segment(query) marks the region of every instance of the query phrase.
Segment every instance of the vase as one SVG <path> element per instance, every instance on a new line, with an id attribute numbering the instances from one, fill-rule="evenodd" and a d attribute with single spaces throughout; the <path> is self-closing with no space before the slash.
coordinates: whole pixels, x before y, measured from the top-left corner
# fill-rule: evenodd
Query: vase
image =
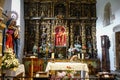
<path id="1" fill-rule="evenodd" d="M 8 70 L 9 69 L 2 69 L 2 74 L 6 74 Z"/>
<path id="2" fill-rule="evenodd" d="M 2 77 L 5 77 L 8 70 L 9 69 L 2 69 L 2 73 L 1 71 L 2 75 Z"/>

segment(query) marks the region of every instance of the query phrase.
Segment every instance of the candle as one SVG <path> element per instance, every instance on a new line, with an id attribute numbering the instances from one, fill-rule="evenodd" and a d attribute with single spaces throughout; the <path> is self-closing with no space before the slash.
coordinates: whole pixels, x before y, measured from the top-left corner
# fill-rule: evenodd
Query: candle
<path id="1" fill-rule="evenodd" d="M 82 59 L 84 59 L 84 54 L 82 52 Z"/>
<path id="2" fill-rule="evenodd" d="M 51 58 L 54 59 L 54 53 L 52 53 Z"/>
<path id="3" fill-rule="evenodd" d="M 39 74 L 37 72 L 36 77 L 39 77 Z"/>
<path id="4" fill-rule="evenodd" d="M 78 59 L 80 59 L 80 53 L 78 53 Z"/>

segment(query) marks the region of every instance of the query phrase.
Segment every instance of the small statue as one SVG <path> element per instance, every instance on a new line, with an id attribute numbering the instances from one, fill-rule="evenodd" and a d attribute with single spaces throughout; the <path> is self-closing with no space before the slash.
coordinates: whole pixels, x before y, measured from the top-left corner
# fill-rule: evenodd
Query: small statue
<path id="1" fill-rule="evenodd" d="M 81 47 L 82 47 L 78 42 L 74 44 L 75 48 L 75 49 L 77 52 L 81 52 Z"/>
<path id="2" fill-rule="evenodd" d="M 37 52 L 38 48 L 36 44 L 33 46 L 33 51 L 32 49 L 34 56 Z"/>
<path id="3" fill-rule="evenodd" d="M 75 48 L 73 46 L 72 44 L 68 50 L 69 54 L 68 52 L 68 58 L 69 58 L 74 54 Z"/>

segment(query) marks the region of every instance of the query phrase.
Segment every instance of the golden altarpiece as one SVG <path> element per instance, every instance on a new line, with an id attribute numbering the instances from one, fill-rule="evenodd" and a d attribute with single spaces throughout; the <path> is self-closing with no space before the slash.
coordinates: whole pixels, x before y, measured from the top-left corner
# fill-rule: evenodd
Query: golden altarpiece
<path id="1" fill-rule="evenodd" d="M 42 60 L 41 62 L 40 60 L 41 66 L 44 62 L 45 61 L 41 59 L 45 59 L 49 60 L 50 57 L 51 59 L 51 54 L 54 53 L 55 53 L 55 60 L 68 60 L 69 58 L 69 56 L 80 54 L 80 58 L 82 57 L 81 53 L 82 54 L 84 55 L 84 59 L 87 59 L 84 61 L 90 61 L 90 64 L 93 60 L 93 65 L 95 60 L 96 63 L 97 58 L 96 39 L 96 18 L 97 20 L 96 13 L 96 0 L 24 0 L 24 8 L 25 28 L 25 48 L 24 50 L 26 55 L 33 54 L 37 54 L 38 58 Z M 75 53 L 69 54 L 69 51 L 68 51 L 70 47 L 71 46 L 75 47 L 75 44 L 79 44 L 78 51 L 76 50 L 73 52 Z M 99 65 L 94 65 L 96 66 L 98 66 Z"/>

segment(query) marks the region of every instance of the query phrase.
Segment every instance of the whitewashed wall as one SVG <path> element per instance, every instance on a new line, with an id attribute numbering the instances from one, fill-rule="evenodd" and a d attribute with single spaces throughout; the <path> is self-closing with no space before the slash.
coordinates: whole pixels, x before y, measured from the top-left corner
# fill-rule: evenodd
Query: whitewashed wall
<path id="1" fill-rule="evenodd" d="M 110 57 L 110 64 L 111 68 L 109 69 L 114 70 L 115 70 L 115 31 L 113 31 L 113 28 L 117 26 L 117 29 L 115 30 L 120 31 L 120 26 L 118 26 L 120 23 L 120 3 L 119 5 L 120 1 L 120 0 L 97 0 L 97 5 L 96 3 L 97 9 L 97 17 L 98 17 L 96 26 L 97 30 L 96 34 L 97 38 L 97 42 L 98 56 L 101 60 L 102 59 L 102 55 L 101 42 L 101 37 L 100 36 L 104 35 L 108 35 L 110 40 L 110 44 L 111 44 L 109 51 Z M 114 20 L 112 20 L 110 25 L 104 27 L 103 23 L 104 19 L 104 9 L 105 5 L 109 2 L 111 5 L 111 11 L 114 18 L 112 19 Z"/>
<path id="2" fill-rule="evenodd" d="M 11 9 L 12 0 L 5 0 L 4 5 L 3 9 L 4 7 L 4 11 L 10 11 Z"/>
<path id="3" fill-rule="evenodd" d="M 12 9 L 10 10 L 15 11 L 19 14 L 18 15 L 17 25 L 20 25 L 20 49 L 19 56 L 20 58 L 19 59 L 22 64 L 23 53 L 24 45 L 24 15 L 23 17 L 24 13 L 24 4 L 23 0 L 12 0 Z"/>
<path id="4" fill-rule="evenodd" d="M 21 54 L 20 55 L 21 59 L 21 63 L 22 61 L 24 48 L 24 40 L 25 34 L 24 36 L 25 31 L 24 24 L 24 0 L 20 0 L 20 21 L 21 31 L 20 36 L 21 38 L 20 42 L 21 46 L 20 48 L 21 52 L 20 50 Z"/>

